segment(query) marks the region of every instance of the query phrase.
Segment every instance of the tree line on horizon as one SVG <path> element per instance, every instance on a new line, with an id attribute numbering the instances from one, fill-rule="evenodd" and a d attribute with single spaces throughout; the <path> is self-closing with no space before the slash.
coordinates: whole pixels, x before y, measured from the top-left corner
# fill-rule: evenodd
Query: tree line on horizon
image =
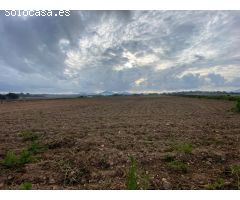
<path id="1" fill-rule="evenodd" d="M 15 93 L 9 93 L 7 94 L 0 94 L 0 100 L 12 100 L 19 99 L 20 95 Z"/>

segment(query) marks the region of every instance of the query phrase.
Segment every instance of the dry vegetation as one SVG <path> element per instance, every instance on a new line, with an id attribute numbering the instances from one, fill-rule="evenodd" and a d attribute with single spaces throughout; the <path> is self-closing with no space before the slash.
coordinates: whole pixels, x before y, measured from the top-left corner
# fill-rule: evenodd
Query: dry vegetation
<path id="1" fill-rule="evenodd" d="M 64 100 L 45 100 L 6 102 L 0 105 L 0 189 L 239 189 L 240 165 L 240 114 L 232 110 L 236 103 L 222 100 L 175 97 L 98 97 Z"/>

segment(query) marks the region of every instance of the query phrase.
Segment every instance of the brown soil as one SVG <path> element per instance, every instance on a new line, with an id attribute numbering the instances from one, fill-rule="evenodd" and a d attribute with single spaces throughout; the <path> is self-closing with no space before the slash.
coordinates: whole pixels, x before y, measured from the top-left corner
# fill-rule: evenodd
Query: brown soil
<path id="1" fill-rule="evenodd" d="M 180 97 L 160 97 L 104 97 L 58 100 L 43 100 L 7 102 L 0 105 L 0 160 L 2 161 L 8 150 L 19 152 L 32 142 L 25 141 L 18 135 L 23 131 L 31 131 L 39 136 L 38 141 L 48 146 L 46 150 L 37 154 L 40 159 L 22 166 L 7 168 L 0 163 L 0 189 L 18 189 L 20 184 L 24 182 L 31 182 L 34 189 L 126 189 L 127 174 L 130 163 L 129 156 L 135 157 L 139 176 L 149 176 L 149 189 L 206 189 L 208 183 L 213 183 L 222 178 L 224 182 L 221 189 L 237 189 L 237 181 L 235 176 L 231 174 L 229 170 L 231 165 L 240 164 L 240 115 L 231 110 L 235 103 L 230 101 L 186 98 Z M 165 159 L 167 155 L 172 155 L 174 159 L 183 162 L 187 165 L 187 172 L 175 170 L 169 166 L 169 162 Z M 185 143 L 191 144 L 193 148 L 192 153 L 185 153 L 175 149 L 176 145 Z"/>

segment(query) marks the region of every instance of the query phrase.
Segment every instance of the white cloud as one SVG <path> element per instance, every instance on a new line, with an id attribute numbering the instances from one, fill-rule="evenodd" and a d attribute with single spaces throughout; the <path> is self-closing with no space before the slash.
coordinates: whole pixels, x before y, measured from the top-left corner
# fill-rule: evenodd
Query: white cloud
<path id="1" fill-rule="evenodd" d="M 136 86 L 139 86 L 147 80 L 146 78 L 140 78 L 136 80 L 134 81 L 136 82 L 134 82 Z"/>
<path id="2" fill-rule="evenodd" d="M 192 74 L 198 74 L 202 76 L 205 76 L 212 73 L 220 75 L 226 79 L 227 81 L 231 81 L 235 79 L 240 73 L 240 66 L 238 65 L 226 65 L 228 66 L 224 66 L 204 67 L 205 68 L 197 67 L 198 66 L 190 68 L 187 70 L 178 75 L 177 77 L 180 78 L 187 74 L 191 73 Z"/>
<path id="3" fill-rule="evenodd" d="M 0 67 L 1 73 L 5 72 L 4 79 L 16 76 L 23 80 L 28 80 L 29 74 L 39 74 L 39 89 L 41 84 L 45 87 L 46 80 L 52 83 L 52 91 L 55 87 L 67 91 L 91 91 L 108 90 L 121 91 L 125 90 L 132 91 L 158 91 L 207 88 L 212 89 L 230 88 L 231 86 L 238 87 L 237 81 L 240 73 L 240 56 L 239 52 L 240 32 L 240 11 L 234 11 L 114 11 L 72 11 L 70 18 L 29 18 L 25 20 L 0 17 L 0 29 L 1 33 L 0 50 L 1 60 Z M 66 84 L 56 84 L 62 81 Z"/>

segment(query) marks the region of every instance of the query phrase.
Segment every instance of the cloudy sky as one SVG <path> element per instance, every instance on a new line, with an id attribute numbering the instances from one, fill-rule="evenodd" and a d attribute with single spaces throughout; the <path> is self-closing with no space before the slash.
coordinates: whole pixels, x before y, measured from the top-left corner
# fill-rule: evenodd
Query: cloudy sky
<path id="1" fill-rule="evenodd" d="M 155 92 L 189 90 L 235 90 L 240 89 L 240 11 L 103 11 L 71 11 L 71 15 L 67 17 L 8 17 L 0 13 L 0 91 L 5 92 L 11 91 L 18 92 L 47 93 L 71 93 L 109 91 Z"/>

